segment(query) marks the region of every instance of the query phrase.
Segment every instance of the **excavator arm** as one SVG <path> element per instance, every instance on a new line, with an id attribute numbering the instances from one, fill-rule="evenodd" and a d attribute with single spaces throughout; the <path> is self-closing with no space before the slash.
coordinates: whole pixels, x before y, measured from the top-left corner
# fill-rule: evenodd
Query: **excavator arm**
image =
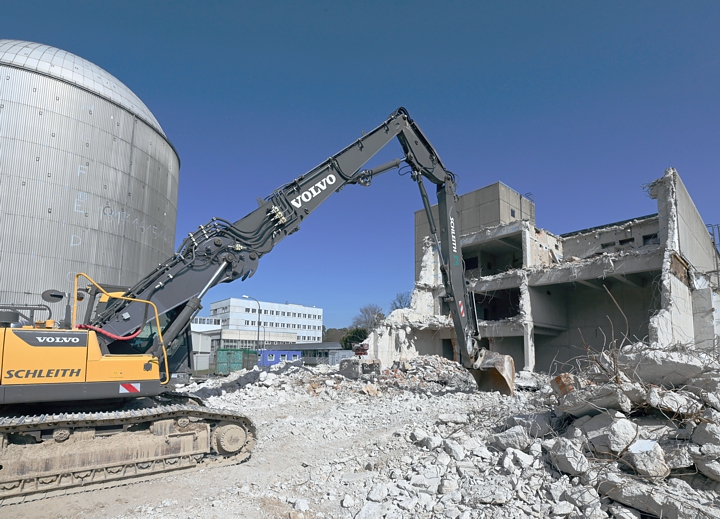
<path id="1" fill-rule="evenodd" d="M 447 303 L 451 311 L 463 363 L 469 368 L 476 362 L 479 352 L 475 338 L 479 334 L 465 285 L 463 264 L 459 244 L 454 175 L 446 169 L 435 150 L 405 109 L 401 107 L 377 127 L 303 175 L 280 187 L 259 203 L 259 208 L 234 223 L 216 218 L 187 236 L 173 257 L 163 263 L 124 294 L 124 299 L 116 299 L 88 321 L 99 333 L 100 339 L 108 349 L 127 348 L 128 343 L 138 351 L 150 351 L 159 356 L 161 348 L 156 336 L 117 342 L 113 337 L 125 337 L 154 320 L 154 313 L 148 304 L 133 300 L 151 301 L 163 317 L 163 341 L 169 345 L 184 332 L 201 307 L 200 300 L 210 288 L 220 283 L 246 279 L 256 272 L 259 260 L 287 236 L 299 230 L 300 223 L 332 194 L 349 184 L 370 185 L 372 178 L 405 162 L 412 168 L 412 178 L 417 182 L 440 256 Z M 361 168 L 395 137 L 399 140 L 405 156 L 372 169 Z M 436 185 L 439 204 L 439 234 L 430 209 L 430 204 L 424 185 L 424 178 Z"/>

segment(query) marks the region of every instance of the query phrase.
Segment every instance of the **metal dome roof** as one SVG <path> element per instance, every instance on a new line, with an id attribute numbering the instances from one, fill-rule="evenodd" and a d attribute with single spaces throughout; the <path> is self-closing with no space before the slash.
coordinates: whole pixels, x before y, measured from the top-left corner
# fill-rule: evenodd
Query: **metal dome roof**
<path id="1" fill-rule="evenodd" d="M 0 63 L 32 71 L 59 79 L 101 96 L 119 105 L 140 118 L 166 137 L 160 125 L 148 108 L 127 86 L 106 71 L 94 64 L 74 54 L 57 48 L 42 44 L 18 40 L 0 39 Z"/>

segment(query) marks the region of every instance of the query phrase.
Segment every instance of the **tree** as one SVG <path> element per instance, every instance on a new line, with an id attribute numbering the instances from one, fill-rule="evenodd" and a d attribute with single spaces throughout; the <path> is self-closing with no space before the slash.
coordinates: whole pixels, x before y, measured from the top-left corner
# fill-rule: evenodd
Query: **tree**
<path id="1" fill-rule="evenodd" d="M 360 313 L 353 318 L 351 325 L 352 328 L 361 328 L 370 331 L 374 330 L 385 317 L 383 313 L 382 308 L 378 305 L 370 303 L 360 308 Z"/>
<path id="2" fill-rule="evenodd" d="M 411 294 L 410 290 L 405 292 L 397 293 L 395 297 L 390 304 L 389 311 L 391 312 L 395 310 L 405 308 L 409 308 L 411 303 Z"/>
<path id="3" fill-rule="evenodd" d="M 326 342 L 340 342 L 343 336 L 348 333 L 348 328 L 329 328 L 324 331 L 323 336 L 323 340 Z"/>
<path id="4" fill-rule="evenodd" d="M 353 344 L 358 344 L 365 340 L 368 336 L 368 330 L 361 328 L 353 328 L 346 333 L 340 340 L 341 344 L 344 349 L 352 349 Z"/>

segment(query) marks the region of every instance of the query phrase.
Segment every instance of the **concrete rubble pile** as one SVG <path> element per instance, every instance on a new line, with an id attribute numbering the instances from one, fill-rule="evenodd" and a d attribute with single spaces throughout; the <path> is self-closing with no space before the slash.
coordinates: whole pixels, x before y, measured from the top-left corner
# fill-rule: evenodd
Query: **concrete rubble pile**
<path id="1" fill-rule="evenodd" d="M 605 497 L 632 509 L 633 515 L 615 514 L 619 517 L 640 517 L 637 513 L 666 518 L 718 517 L 720 510 L 720 395 L 720 364 L 709 351 L 680 344 L 670 349 L 657 349 L 642 342 L 583 358 L 584 368 L 575 374 L 565 373 L 550 381 L 557 402 L 552 413 L 547 415 L 548 430 L 536 436 L 544 438 L 542 446 L 556 469 Z"/>
<path id="2" fill-rule="evenodd" d="M 258 426 L 259 440 L 253 459 L 262 460 L 291 437 L 307 455 L 285 470 L 267 467 L 275 479 L 264 486 L 249 478 L 235 481 L 230 477 L 205 501 L 170 504 L 162 508 L 140 507 L 127 517 L 237 516 L 240 510 L 259 510 L 253 517 L 328 518 L 502 518 L 551 517 L 580 519 L 700 518 L 720 517 L 720 374 L 713 358 L 687 348 L 664 352 L 637 345 L 589 358 L 584 369 L 554 377 L 521 371 L 515 397 L 472 391 L 472 376 L 458 364 L 433 355 L 396 362 L 377 377 L 345 378 L 332 366 L 307 367 L 286 362 L 266 371 L 244 371 L 184 388 L 214 407 L 242 409 Z M 273 502 L 272 512 L 262 512 Z"/>

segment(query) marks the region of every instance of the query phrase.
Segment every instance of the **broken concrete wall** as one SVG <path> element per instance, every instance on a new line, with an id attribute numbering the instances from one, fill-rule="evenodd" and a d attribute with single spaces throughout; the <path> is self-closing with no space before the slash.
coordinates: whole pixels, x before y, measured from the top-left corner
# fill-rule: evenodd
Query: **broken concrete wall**
<path id="1" fill-rule="evenodd" d="M 422 315 L 429 316 L 440 314 L 440 309 L 439 296 L 444 293 L 444 289 L 442 281 L 442 276 L 437 248 L 433 240 L 426 236 L 423 241 L 423 254 L 421 264 L 421 269 L 416 281 L 415 288 L 411 295 L 411 308 L 416 312 Z"/>
<path id="2" fill-rule="evenodd" d="M 538 228 L 527 222 L 524 232 L 524 260 L 523 265 L 525 268 L 530 267 L 549 266 L 560 263 L 563 258 L 564 252 L 562 240 L 559 236 L 554 235 L 543 229 Z"/>
<path id="3" fill-rule="evenodd" d="M 394 361 L 404 361 L 423 355 L 434 355 L 443 356 L 443 335 L 449 335 L 449 329 L 431 327 L 420 329 L 421 323 L 409 321 L 403 326 L 399 323 L 401 315 L 392 315 L 403 312 L 399 310 L 392 313 L 380 327 L 371 333 L 364 343 L 370 346 L 369 353 L 372 358 L 380 361 L 383 367 L 391 366 Z"/>
<path id="4" fill-rule="evenodd" d="M 649 193 L 658 203 L 658 214 L 558 236 L 536 228 L 530 221 L 512 221 L 484 227 L 462 234 L 460 239 L 470 291 L 474 293 L 480 335 L 484 346 L 513 356 L 517 365 L 529 369 L 549 370 L 553 361 L 566 362 L 585 353 L 585 346 L 597 350 L 624 342 L 646 341 L 659 349 L 695 341 L 707 348 L 716 346 L 720 334 L 720 290 L 717 285 L 718 254 L 699 214 L 675 170 L 669 168 L 664 176 L 649 186 Z M 443 293 L 436 263 L 433 271 L 423 267 L 424 276 L 431 272 L 434 279 L 422 285 L 427 289 L 413 294 L 415 311 L 427 315 L 448 311 L 437 300 Z M 469 207 L 482 207 L 485 192 L 468 195 Z M 449 338 L 441 335 L 432 338 L 436 341 Z"/>
<path id="5" fill-rule="evenodd" d="M 679 175 L 673 170 L 672 176 L 675 186 L 676 201 L 677 207 L 679 249 L 683 257 L 696 269 L 702 273 L 707 273 L 718 269 L 718 254 L 705 224 Z M 711 274 L 712 280 L 717 284 L 717 274 Z"/>
<path id="6" fill-rule="evenodd" d="M 523 244 L 525 232 L 529 227 L 529 222 L 517 221 L 511 223 L 483 228 L 482 232 L 476 232 L 460 235 L 460 243 L 468 277 L 476 277 L 493 275 L 497 273 L 519 268 L 525 266 L 525 252 L 526 248 Z"/>
<path id="7" fill-rule="evenodd" d="M 496 183 L 460 196 L 456 204 L 458 215 L 460 235 L 477 232 L 486 228 L 524 220 L 529 221 L 531 225 L 535 225 L 535 207 L 533 201 L 500 182 Z M 421 269 L 423 239 L 431 233 L 424 209 L 415 213 L 415 274 L 417 279 Z M 437 224 L 438 219 L 437 204 L 430 209 Z M 486 260 L 495 263 L 499 260 L 503 266 L 507 263 L 507 259 L 503 258 L 496 261 L 492 259 Z M 519 246 L 520 257 L 518 261 L 522 261 L 521 255 L 522 251 Z"/>
<path id="8" fill-rule="evenodd" d="M 426 237 L 423 241 L 423 254 L 420 273 L 411 296 L 411 307 L 395 310 L 374 330 L 364 342 L 370 347 L 368 353 L 373 359 L 380 360 L 382 366 L 390 366 L 395 360 L 408 360 L 421 355 L 448 355 L 447 348 L 444 348 L 443 339 L 447 341 L 452 337 L 452 322 L 449 316 L 440 315 L 440 298 L 444 293 L 437 249 L 433 241 Z"/>
<path id="9" fill-rule="evenodd" d="M 661 282 L 661 309 L 651 318 L 649 330 L 650 341 L 660 347 L 666 347 L 680 343 L 690 343 L 695 339 L 694 318 L 687 258 L 681 248 L 681 233 L 688 245 L 687 252 L 694 258 L 702 263 L 708 261 L 709 251 L 701 251 L 703 244 L 709 248 L 713 255 L 716 252 L 709 235 L 694 205 L 674 168 L 669 168 L 663 177 L 652 183 L 649 187 L 650 196 L 657 199 L 659 212 L 659 235 L 665 248 Z M 698 219 L 703 228 L 704 238 L 698 231 Z"/>
<path id="10" fill-rule="evenodd" d="M 649 246 L 660 246 L 658 215 L 650 215 L 645 217 L 635 219 L 613 225 L 604 226 L 562 235 L 562 244 L 565 257 L 588 258 L 598 253 L 631 250 Z"/>
<path id="11" fill-rule="evenodd" d="M 692 276 L 692 284 L 694 288 L 692 292 L 693 323 L 695 336 L 694 338 L 696 347 L 704 349 L 710 349 L 720 346 L 720 294 L 717 289 L 713 288 L 709 283 L 705 277 L 696 274 Z"/>
<path id="12" fill-rule="evenodd" d="M 515 307 L 512 316 L 507 318 L 499 318 L 495 320 L 483 319 L 478 320 L 479 333 L 481 338 L 488 339 L 482 346 L 492 351 L 512 356 L 516 367 L 530 370 L 534 369 L 535 361 L 533 345 L 532 323 L 530 318 L 531 312 L 531 298 L 526 272 L 519 270 L 516 277 L 519 286 L 515 288 L 474 295 L 476 302 L 477 313 L 482 317 L 484 313 L 485 299 L 490 297 L 490 302 L 497 300 L 499 295 L 507 293 L 512 295 Z"/>

